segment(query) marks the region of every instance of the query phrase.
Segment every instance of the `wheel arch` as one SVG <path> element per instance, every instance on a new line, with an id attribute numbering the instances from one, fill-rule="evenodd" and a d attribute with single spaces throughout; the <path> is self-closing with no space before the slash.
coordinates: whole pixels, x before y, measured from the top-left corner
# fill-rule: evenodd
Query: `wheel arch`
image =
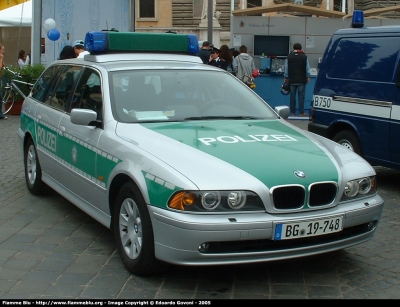
<path id="1" fill-rule="evenodd" d="M 131 177 L 127 174 L 121 173 L 114 177 L 110 185 L 109 192 L 109 209 L 111 213 L 113 212 L 117 196 L 122 186 L 129 182 L 133 183 L 140 192 L 142 193 L 136 181 Z M 111 214 L 110 227 L 110 228 L 113 232 L 113 214 Z M 145 199 L 145 197 L 141 196 Z"/>
<path id="2" fill-rule="evenodd" d="M 23 151 L 25 152 L 26 147 L 29 140 L 29 139 L 33 139 L 32 140 L 36 147 L 36 145 L 35 140 L 32 134 L 28 131 L 26 132 L 25 132 L 23 140 Z"/>
<path id="3" fill-rule="evenodd" d="M 332 140 L 336 134 L 342 131 L 348 130 L 354 132 L 359 140 L 359 136 L 357 130 L 355 126 L 349 122 L 343 121 L 338 121 L 330 125 L 330 126 L 327 131 L 327 137 Z"/>

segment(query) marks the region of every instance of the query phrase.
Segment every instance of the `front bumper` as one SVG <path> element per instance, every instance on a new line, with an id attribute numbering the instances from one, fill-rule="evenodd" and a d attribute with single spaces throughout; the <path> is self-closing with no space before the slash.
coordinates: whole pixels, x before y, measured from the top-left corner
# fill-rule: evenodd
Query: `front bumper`
<path id="1" fill-rule="evenodd" d="M 324 137 L 328 138 L 328 129 L 329 127 L 325 125 L 318 124 L 311 122 L 309 122 L 308 125 L 308 131 Z"/>
<path id="2" fill-rule="evenodd" d="M 345 248 L 370 240 L 373 236 L 381 216 L 384 203 L 379 194 L 370 198 L 360 200 L 319 211 L 310 211 L 302 213 L 284 214 L 253 213 L 249 214 L 239 214 L 235 213 L 219 215 L 185 214 L 149 206 L 151 213 L 154 232 L 156 257 L 165 262 L 182 265 L 213 265 L 253 263 L 294 258 L 313 255 L 329 252 Z M 311 237 L 278 241 L 274 241 L 275 224 L 291 221 L 319 218 L 326 218 L 339 215 L 343 215 L 343 230 L 336 233 Z M 203 243 L 208 243 L 208 249 L 200 252 L 199 248 Z"/>

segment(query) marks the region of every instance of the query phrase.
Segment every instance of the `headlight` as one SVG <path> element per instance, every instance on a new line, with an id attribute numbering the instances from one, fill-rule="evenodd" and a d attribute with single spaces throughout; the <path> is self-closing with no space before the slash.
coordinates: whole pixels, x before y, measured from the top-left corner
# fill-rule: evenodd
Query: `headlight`
<path id="1" fill-rule="evenodd" d="M 216 208 L 217 208 L 221 201 L 221 197 L 218 191 L 214 191 L 216 192 L 207 192 L 202 195 L 201 199 L 201 203 L 204 208 L 208 210 L 213 210 Z"/>
<path id="2" fill-rule="evenodd" d="M 265 210 L 264 206 L 259 196 L 253 192 L 247 191 L 236 190 L 234 191 L 180 191 L 172 195 L 168 203 L 168 206 L 173 209 L 192 212 L 223 212 L 242 211 L 240 212 L 249 211 L 256 211 Z"/>
<path id="3" fill-rule="evenodd" d="M 373 177 L 367 177 L 349 181 L 346 185 L 345 188 L 344 192 L 342 196 L 341 201 L 345 201 L 350 200 L 356 198 L 363 197 L 375 194 L 377 190 L 377 184 L 375 176 L 371 176 Z"/>
<path id="4" fill-rule="evenodd" d="M 359 192 L 359 182 L 356 180 L 351 181 L 347 182 L 344 192 L 345 196 L 350 198 L 356 196 Z"/>
<path id="5" fill-rule="evenodd" d="M 359 181 L 359 193 L 362 194 L 368 194 L 371 190 L 373 187 L 372 183 L 370 178 L 364 178 Z"/>
<path id="6" fill-rule="evenodd" d="M 246 202 L 246 195 L 244 192 L 240 191 L 233 191 L 229 193 L 227 201 L 230 208 L 234 209 L 235 210 L 239 209 L 242 207 L 243 207 Z"/>

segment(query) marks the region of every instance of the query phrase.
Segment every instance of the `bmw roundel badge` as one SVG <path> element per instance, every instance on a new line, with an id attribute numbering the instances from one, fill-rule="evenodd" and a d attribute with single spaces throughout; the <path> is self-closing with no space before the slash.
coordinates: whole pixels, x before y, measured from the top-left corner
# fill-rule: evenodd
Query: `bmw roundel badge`
<path id="1" fill-rule="evenodd" d="M 306 178 L 306 176 L 307 176 L 305 172 L 299 170 L 295 170 L 297 171 L 294 171 L 294 173 L 297 177 L 302 178 Z"/>

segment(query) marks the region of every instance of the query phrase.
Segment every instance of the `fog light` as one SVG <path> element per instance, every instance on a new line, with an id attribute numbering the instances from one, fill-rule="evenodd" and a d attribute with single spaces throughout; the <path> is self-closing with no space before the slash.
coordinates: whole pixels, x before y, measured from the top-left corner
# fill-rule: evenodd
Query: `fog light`
<path id="1" fill-rule="evenodd" d="M 372 221 L 368 223 L 367 228 L 369 230 L 371 230 L 376 226 L 377 222 L 378 221 Z"/>
<path id="2" fill-rule="evenodd" d="M 200 245 L 198 249 L 199 249 L 199 252 L 204 253 L 208 251 L 209 247 L 209 243 L 206 242 L 201 244 Z"/>

